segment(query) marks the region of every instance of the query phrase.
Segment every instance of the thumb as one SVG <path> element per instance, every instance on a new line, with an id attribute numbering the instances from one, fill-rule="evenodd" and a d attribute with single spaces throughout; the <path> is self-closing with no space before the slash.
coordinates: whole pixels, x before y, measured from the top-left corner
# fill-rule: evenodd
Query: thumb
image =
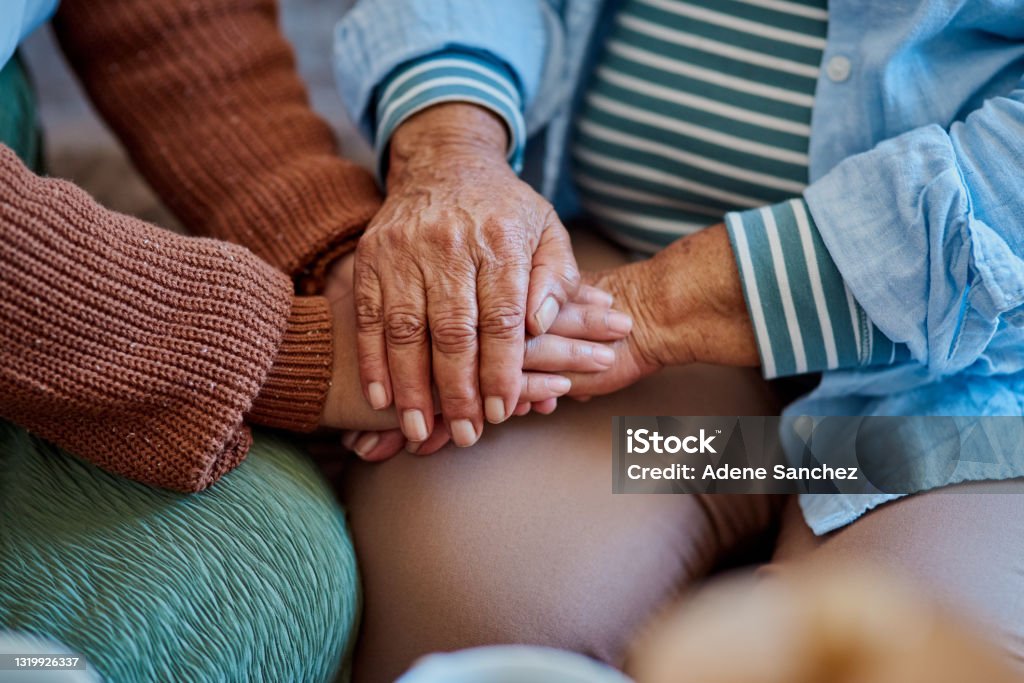
<path id="1" fill-rule="evenodd" d="M 568 232 L 552 211 L 533 256 L 527 302 L 527 328 L 530 334 L 537 336 L 545 333 L 551 326 L 565 302 L 576 295 L 580 285 L 580 275 L 572 249 Z"/>

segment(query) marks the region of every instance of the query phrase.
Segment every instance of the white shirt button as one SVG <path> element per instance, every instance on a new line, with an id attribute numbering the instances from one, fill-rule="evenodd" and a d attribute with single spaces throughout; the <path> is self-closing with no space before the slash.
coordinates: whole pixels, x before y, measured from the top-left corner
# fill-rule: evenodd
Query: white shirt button
<path id="1" fill-rule="evenodd" d="M 845 81 L 849 78 L 852 66 L 850 61 L 846 56 L 838 55 L 829 59 L 826 66 L 826 74 L 830 80 L 837 83 Z"/>

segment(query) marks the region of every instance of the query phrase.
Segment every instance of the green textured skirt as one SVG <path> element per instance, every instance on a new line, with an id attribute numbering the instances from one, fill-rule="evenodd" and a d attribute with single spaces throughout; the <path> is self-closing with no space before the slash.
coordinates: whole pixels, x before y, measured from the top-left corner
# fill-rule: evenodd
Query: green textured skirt
<path id="1" fill-rule="evenodd" d="M 359 610 L 359 586 L 355 557 L 343 514 L 322 477 L 298 448 L 258 432 L 246 461 L 206 492 L 188 495 L 154 489 L 108 474 L 7 423 L 0 421 L 0 653 L 15 653 L 41 652 L 54 640 L 53 648 L 85 655 L 92 678 L 108 681 L 256 681 L 277 682 L 328 681 L 345 673 L 348 652 L 355 635 Z M 40 148 L 31 90 L 20 64 L 14 59 L 0 72 L 0 139 L 38 169 Z M 13 679 L 14 672 L 0 670 L 0 680 Z"/>

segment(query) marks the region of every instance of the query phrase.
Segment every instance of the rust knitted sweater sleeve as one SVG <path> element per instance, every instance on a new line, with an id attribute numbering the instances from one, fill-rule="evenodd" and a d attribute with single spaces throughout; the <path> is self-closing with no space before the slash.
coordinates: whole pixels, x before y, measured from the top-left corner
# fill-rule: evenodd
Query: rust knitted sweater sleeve
<path id="1" fill-rule="evenodd" d="M 0 145 L 0 415 L 109 471 L 153 485 L 185 491 L 202 490 L 243 459 L 251 439 L 242 417 L 248 410 L 270 422 L 315 425 L 330 376 L 331 322 L 323 297 L 295 297 L 289 278 L 245 249 L 220 240 L 184 237 L 100 207 L 84 192 L 66 181 L 39 178 L 26 168 L 9 148 Z M 259 403 L 252 405 L 263 386 Z"/>
<path id="2" fill-rule="evenodd" d="M 295 67 L 293 52 L 277 27 L 275 0 L 64 0 L 54 22 L 60 42 L 96 107 L 125 144 L 138 168 L 168 205 L 191 231 L 240 243 L 304 284 L 307 292 L 320 287 L 326 264 L 353 247 L 355 239 L 376 211 L 380 201 L 373 178 L 367 171 L 339 157 L 331 130 L 312 110 Z"/>

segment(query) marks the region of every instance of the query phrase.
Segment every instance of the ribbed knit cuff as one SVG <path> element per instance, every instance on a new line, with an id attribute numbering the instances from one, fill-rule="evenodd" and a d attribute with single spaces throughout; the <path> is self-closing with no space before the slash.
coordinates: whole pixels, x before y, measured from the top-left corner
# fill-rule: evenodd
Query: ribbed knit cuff
<path id="1" fill-rule="evenodd" d="M 726 223 L 737 262 L 760 353 L 764 375 L 768 378 L 832 369 L 891 364 L 907 360 L 910 356 L 906 345 L 893 342 L 876 327 L 853 297 L 824 244 L 804 201 L 794 199 L 776 205 L 727 214 Z"/>
<path id="2" fill-rule="evenodd" d="M 488 56 L 459 50 L 450 50 L 411 61 L 398 67 L 381 86 L 376 104 L 375 147 L 379 177 L 382 183 L 387 173 L 387 152 L 391 136 L 401 124 L 415 114 L 429 107 L 446 102 L 467 102 L 486 108 L 501 118 L 509 130 L 508 161 L 517 173 L 521 170 L 526 138 L 522 99 L 510 70 L 502 63 Z"/>
<path id="3" fill-rule="evenodd" d="M 311 431 L 317 429 L 332 376 L 332 320 L 327 300 L 321 296 L 308 297 L 295 297 L 281 344 L 269 373 L 247 416 L 248 421 L 266 426 L 294 431 Z"/>
<path id="4" fill-rule="evenodd" d="M 249 438 L 242 419 L 272 366 L 294 301 L 290 279 L 241 247 L 217 240 L 187 238 L 108 210 L 68 182 L 35 176 L 4 145 L 0 145 L 0 382 L 0 415 L 105 470 L 149 484 L 181 491 L 201 491 L 244 458 Z"/>

